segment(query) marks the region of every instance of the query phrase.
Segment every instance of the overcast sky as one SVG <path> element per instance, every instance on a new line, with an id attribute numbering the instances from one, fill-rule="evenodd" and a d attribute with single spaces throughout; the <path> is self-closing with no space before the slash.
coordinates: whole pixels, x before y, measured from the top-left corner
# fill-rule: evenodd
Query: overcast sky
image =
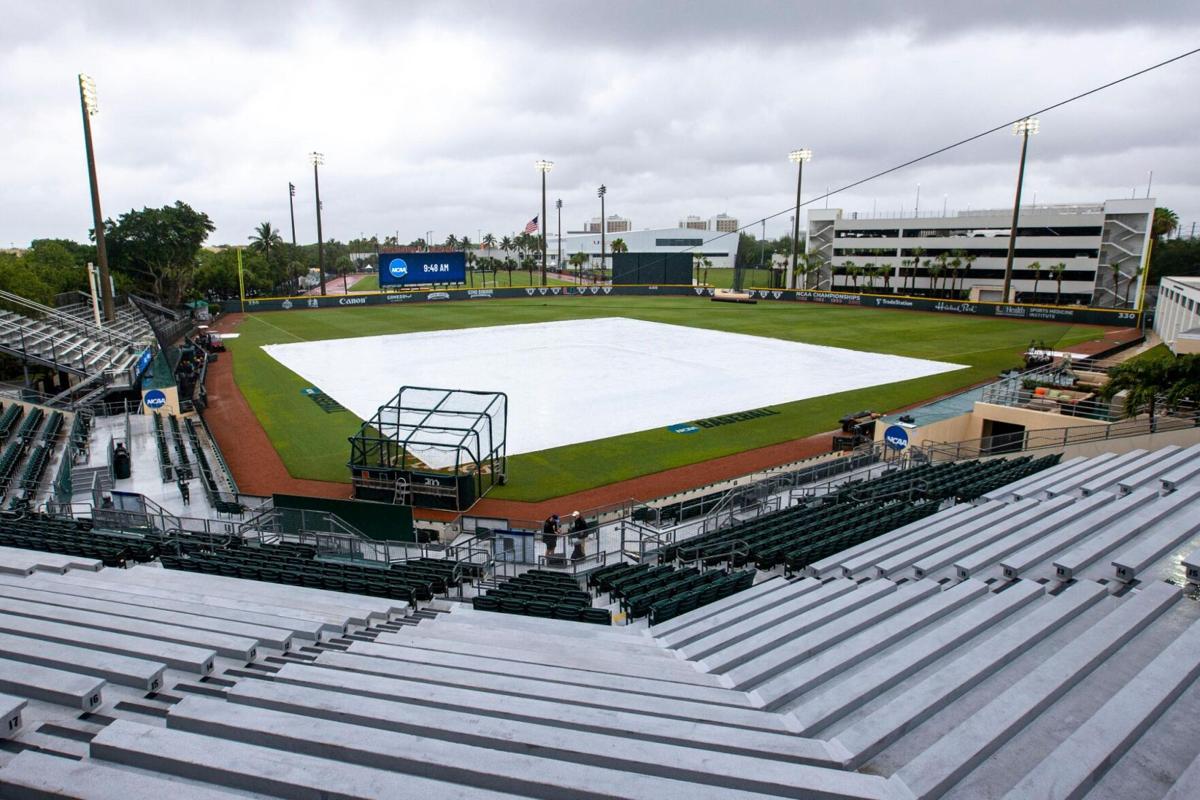
<path id="1" fill-rule="evenodd" d="M 39 2 L 0 0 L 0 247 L 42 237 L 85 239 L 91 221 L 76 79 L 81 70 L 96 78 L 100 110 L 93 123 L 105 215 L 182 200 L 209 214 L 218 228 L 210 243 L 244 243 L 256 224 L 268 219 L 290 240 L 287 183 L 295 182 L 297 239 L 316 240 L 310 150 L 326 154 L 321 180 L 325 237 L 459 235 L 518 232 L 540 208 L 538 158 L 550 159 L 549 205 L 562 198 L 564 232 L 599 213 L 596 186 L 608 184 L 607 211 L 630 217 L 635 228 L 671 226 L 684 216 L 729 213 L 745 224 L 792 206 L 796 180 L 786 152 L 805 145 L 815 152 L 804 173 L 806 199 L 1200 45 L 1200 15 L 1190 2 L 854 2 L 492 2 Z M 1200 220 L 1200 59 L 1198 55 L 1042 116 L 1042 132 L 1030 142 L 1025 198 L 1042 204 L 1144 196 L 1153 169 L 1152 197 L 1177 212 L 1186 229 Z M 920 184 L 920 210 L 1010 207 L 1020 142 L 1007 130 L 832 198 L 828 205 L 868 214 L 912 212 Z M 787 212 L 766 224 L 771 237 L 789 228 Z"/>

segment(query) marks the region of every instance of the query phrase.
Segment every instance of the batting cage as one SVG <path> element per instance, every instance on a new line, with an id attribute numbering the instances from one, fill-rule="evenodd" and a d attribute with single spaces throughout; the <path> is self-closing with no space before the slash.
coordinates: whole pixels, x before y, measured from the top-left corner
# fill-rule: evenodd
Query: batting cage
<path id="1" fill-rule="evenodd" d="M 503 483 L 506 470 L 507 395 L 503 393 L 405 386 L 351 437 L 350 471 L 357 499 L 457 510 L 467 509 L 497 483 Z"/>

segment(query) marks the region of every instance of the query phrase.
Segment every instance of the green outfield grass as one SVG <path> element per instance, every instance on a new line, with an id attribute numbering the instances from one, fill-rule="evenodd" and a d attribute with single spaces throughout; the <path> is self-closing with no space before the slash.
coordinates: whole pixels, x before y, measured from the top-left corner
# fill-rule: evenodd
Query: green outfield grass
<path id="1" fill-rule="evenodd" d="M 752 306 L 718 304 L 696 298 L 562 297 L 551 300 L 496 300 L 484 302 L 272 312 L 248 315 L 239 328 L 240 337 L 228 341 L 237 382 L 293 477 L 348 482 L 348 439 L 361 423 L 348 412 L 328 414 L 300 392 L 309 384 L 260 350 L 264 344 L 571 319 L 617 316 L 965 364 L 968 368 L 939 375 L 773 406 L 780 414 L 682 436 L 662 428 L 509 458 L 509 485 L 495 488 L 489 497 L 535 501 L 830 430 L 844 413 L 866 409 L 887 412 L 978 383 L 1021 363 L 1020 354 L 1031 340 L 1062 347 L 1101 336 L 1099 327 L 889 310 L 787 303 L 762 303 Z"/>
<path id="2" fill-rule="evenodd" d="M 495 284 L 492 274 L 473 271 L 468 271 L 467 276 L 468 280 L 465 288 L 480 288 L 497 286 L 501 288 L 510 286 L 508 272 L 501 271 L 495 275 Z M 515 287 L 541 286 L 541 271 L 535 271 L 532 275 L 532 285 L 530 272 L 524 271 L 515 271 L 511 272 L 511 285 Z M 350 291 L 357 292 L 380 291 L 378 275 L 368 275 L 355 283 L 350 287 Z M 573 285 L 573 283 L 548 277 L 546 284 L 554 286 Z"/>

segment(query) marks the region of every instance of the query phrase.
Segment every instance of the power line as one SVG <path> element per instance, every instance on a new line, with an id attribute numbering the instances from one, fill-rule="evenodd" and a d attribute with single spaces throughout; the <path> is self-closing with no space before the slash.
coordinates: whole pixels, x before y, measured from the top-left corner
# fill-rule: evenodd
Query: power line
<path id="1" fill-rule="evenodd" d="M 678 252 L 688 252 L 732 234 L 738 234 L 764 222 L 789 213 L 798 213 L 800 207 L 814 203 L 934 157 L 1007 128 L 1013 124 L 1029 117 L 1044 114 L 1191 56 L 1200 53 L 1199 47 L 1170 58 L 1034 111 L 919 156 L 827 192 L 754 221 L 733 231 L 725 232 L 699 245 L 688 246 Z"/>

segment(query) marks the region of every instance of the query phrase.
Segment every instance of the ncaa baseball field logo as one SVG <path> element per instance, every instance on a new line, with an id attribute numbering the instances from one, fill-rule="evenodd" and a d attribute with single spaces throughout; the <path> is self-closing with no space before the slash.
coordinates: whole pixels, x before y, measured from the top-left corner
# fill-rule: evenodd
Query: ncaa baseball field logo
<path id="1" fill-rule="evenodd" d="M 408 271 L 407 263 L 402 258 L 393 258 L 388 265 L 389 274 L 394 278 L 401 280 L 407 277 Z"/>
<path id="2" fill-rule="evenodd" d="M 144 400 L 147 407 L 155 410 L 163 407 L 166 402 L 166 396 L 162 391 L 155 389 L 146 393 Z"/>
<path id="3" fill-rule="evenodd" d="M 897 451 L 902 450 L 908 446 L 909 438 L 906 430 L 898 425 L 892 425 L 887 428 L 884 435 L 884 439 L 888 447 Z"/>

